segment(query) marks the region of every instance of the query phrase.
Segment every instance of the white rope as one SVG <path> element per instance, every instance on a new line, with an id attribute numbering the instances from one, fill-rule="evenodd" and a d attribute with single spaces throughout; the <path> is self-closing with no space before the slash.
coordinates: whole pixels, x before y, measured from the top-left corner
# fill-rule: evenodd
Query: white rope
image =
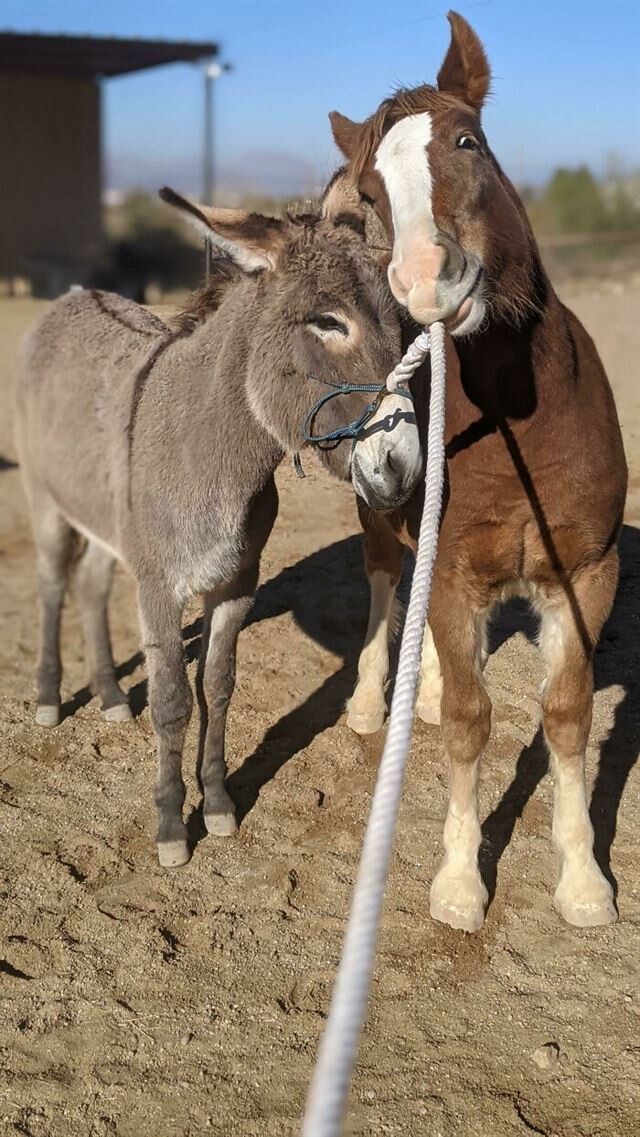
<path id="1" fill-rule="evenodd" d="M 389 390 L 408 379 L 430 349 L 431 353 L 431 385 L 425 494 L 413 579 L 400 650 L 399 662 L 386 739 L 374 793 L 344 943 L 343 951 L 303 1122 L 302 1137 L 339 1137 L 347 1103 L 352 1070 L 366 1010 L 374 962 L 376 942 L 404 775 L 410 745 L 425 626 L 436 553 L 444 475 L 445 355 L 444 326 L 439 322 L 419 335 L 387 380 Z"/>
<path id="2" fill-rule="evenodd" d="M 417 337 L 410 346 L 400 362 L 389 375 L 386 381 L 387 390 L 392 393 L 396 391 L 398 387 L 406 385 L 417 368 L 422 362 L 431 349 L 431 332 L 425 328 Z M 443 326 L 434 324 L 432 328 L 439 328 Z"/>

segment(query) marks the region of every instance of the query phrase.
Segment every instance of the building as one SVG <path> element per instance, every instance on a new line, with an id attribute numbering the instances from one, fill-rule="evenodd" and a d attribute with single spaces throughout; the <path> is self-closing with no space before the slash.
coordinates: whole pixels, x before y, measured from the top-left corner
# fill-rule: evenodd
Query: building
<path id="1" fill-rule="evenodd" d="M 165 64 L 210 59 L 219 53 L 215 43 L 189 43 L 30 34 L 1 32 L 0 39 L 0 153 L 4 176 L 0 180 L 0 279 L 10 283 L 19 277 L 29 280 L 36 295 L 56 295 L 75 280 L 82 280 L 91 264 L 97 261 L 104 247 L 101 212 L 101 82 L 109 78 Z"/>

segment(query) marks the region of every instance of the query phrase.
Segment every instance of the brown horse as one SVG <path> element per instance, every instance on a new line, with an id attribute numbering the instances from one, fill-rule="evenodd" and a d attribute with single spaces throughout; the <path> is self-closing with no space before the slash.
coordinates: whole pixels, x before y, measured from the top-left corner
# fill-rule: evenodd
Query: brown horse
<path id="1" fill-rule="evenodd" d="M 436 83 L 398 92 L 361 125 L 334 113 L 334 137 L 348 160 L 346 173 L 376 210 L 392 244 L 388 275 L 393 293 L 419 324 L 444 319 L 456 343 L 450 345 L 447 397 L 447 468 L 449 497 L 442 523 L 418 711 L 428 721 L 440 721 L 450 768 L 450 802 L 444 829 L 445 858 L 431 888 L 431 916 L 457 928 L 473 931 L 482 926 L 488 895 L 477 867 L 480 838 L 477 797 L 479 759 L 490 733 L 491 704 L 482 682 L 487 623 L 495 605 L 513 594 L 528 597 L 540 619 L 540 648 L 548 670 L 542 693 L 543 726 L 552 761 L 555 787 L 553 837 L 561 860 L 555 905 L 567 922 L 584 927 L 616 920 L 612 889 L 595 862 L 585 783 L 585 750 L 592 717 L 593 651 L 613 602 L 618 574 L 617 540 L 625 501 L 626 467 L 618 420 L 610 388 L 591 338 L 550 286 L 521 201 L 492 154 L 481 127 L 480 112 L 489 88 L 490 71 L 480 40 L 462 17 L 450 12 L 452 39 Z M 420 502 L 414 499 L 407 508 L 376 515 L 359 501 L 372 594 L 369 629 L 359 668 L 360 680 L 349 707 L 349 724 L 362 733 L 380 729 L 384 713 L 384 686 L 388 665 L 388 625 L 405 545 L 414 548 Z"/>

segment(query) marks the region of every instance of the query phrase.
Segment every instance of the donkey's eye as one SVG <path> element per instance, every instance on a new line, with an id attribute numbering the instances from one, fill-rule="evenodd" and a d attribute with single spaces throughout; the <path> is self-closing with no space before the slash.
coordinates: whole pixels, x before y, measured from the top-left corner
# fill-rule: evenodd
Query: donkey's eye
<path id="1" fill-rule="evenodd" d="M 464 134 L 457 140 L 457 148 L 467 150 L 479 150 L 479 143 L 471 134 Z"/>
<path id="2" fill-rule="evenodd" d="M 348 335 L 348 326 L 333 315 L 329 313 L 323 313 L 316 316 L 311 317 L 308 322 L 313 328 L 322 332 L 337 333 L 346 336 Z"/>

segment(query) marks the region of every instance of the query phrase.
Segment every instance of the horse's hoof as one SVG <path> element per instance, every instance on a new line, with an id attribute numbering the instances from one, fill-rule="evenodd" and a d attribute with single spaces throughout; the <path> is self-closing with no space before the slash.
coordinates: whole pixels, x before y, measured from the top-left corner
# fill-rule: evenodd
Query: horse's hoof
<path id="1" fill-rule="evenodd" d="M 484 923 L 484 905 L 463 908 L 443 901 L 432 899 L 430 903 L 430 913 L 432 918 L 457 930 L 473 933 L 481 929 Z"/>
<path id="2" fill-rule="evenodd" d="M 189 846 L 186 840 L 177 840 L 179 841 L 158 842 L 157 846 L 158 858 L 160 866 L 164 868 L 173 868 L 182 866 L 189 862 L 191 856 Z"/>
<path id="3" fill-rule="evenodd" d="M 563 919 L 571 925 L 578 927 L 590 927 L 608 925 L 617 921 L 618 914 L 615 906 L 612 887 L 596 864 L 593 862 L 577 871 L 567 870 L 559 882 L 554 898 L 554 906 Z"/>
<path id="4" fill-rule="evenodd" d="M 102 710 L 102 714 L 106 721 L 120 723 L 130 721 L 133 716 L 128 703 L 121 703 Z"/>
<path id="5" fill-rule="evenodd" d="M 464 875 L 453 875 L 445 869 L 440 871 L 433 881 L 430 897 L 430 914 L 434 919 L 455 929 L 471 933 L 479 930 L 484 924 L 486 906 L 488 899 L 487 891 L 479 875 L 470 872 Z"/>
<path id="6" fill-rule="evenodd" d="M 615 923 L 619 917 L 613 900 L 608 897 L 599 902 L 589 903 L 577 903 L 560 899 L 556 897 L 554 901 L 554 906 L 563 919 L 572 926 L 584 928 L 609 925 Z"/>
<path id="7" fill-rule="evenodd" d="M 379 732 L 383 727 L 385 719 L 385 714 L 384 710 L 370 713 L 362 713 L 348 710 L 347 715 L 347 726 L 358 735 L 370 735 Z"/>
<path id="8" fill-rule="evenodd" d="M 235 835 L 238 830 L 238 826 L 235 814 L 231 813 L 212 813 L 204 815 L 204 820 L 207 831 L 210 835 L 221 837 L 229 837 Z"/>
<path id="9" fill-rule="evenodd" d="M 58 705 L 38 705 L 36 711 L 36 724 L 48 728 L 57 726 L 60 722 L 60 709 Z"/>

